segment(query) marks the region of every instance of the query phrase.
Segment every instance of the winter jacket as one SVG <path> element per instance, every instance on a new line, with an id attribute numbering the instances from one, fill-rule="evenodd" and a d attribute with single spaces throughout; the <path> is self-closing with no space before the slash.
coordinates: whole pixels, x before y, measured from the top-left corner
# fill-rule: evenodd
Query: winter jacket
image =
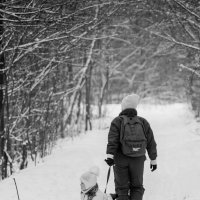
<path id="1" fill-rule="evenodd" d="M 102 191 L 98 189 L 96 193 L 96 197 L 95 195 L 92 200 L 112 200 L 112 197 L 108 194 L 103 193 Z M 88 200 L 88 198 L 87 194 L 86 194 L 82 192 L 81 195 L 81 200 Z"/>
<path id="2" fill-rule="evenodd" d="M 120 145 L 121 147 L 120 140 L 120 136 L 121 124 L 123 119 L 119 116 L 125 115 L 129 117 L 132 117 L 137 116 L 137 112 L 136 109 L 126 109 L 121 112 L 118 117 L 114 118 L 112 122 L 111 123 L 110 129 L 108 135 L 108 140 L 107 149 L 106 153 L 109 154 L 114 155 L 117 153 L 122 153 L 121 150 Z M 152 130 L 147 120 L 139 116 L 138 116 L 139 118 L 143 123 L 145 131 L 147 138 L 147 148 L 148 155 L 151 160 L 155 160 L 157 156 L 157 151 L 156 144 Z"/>

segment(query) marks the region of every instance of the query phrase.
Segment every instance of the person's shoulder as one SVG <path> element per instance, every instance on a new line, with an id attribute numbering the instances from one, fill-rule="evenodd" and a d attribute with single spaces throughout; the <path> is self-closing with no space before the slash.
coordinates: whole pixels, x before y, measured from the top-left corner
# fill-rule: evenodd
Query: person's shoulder
<path id="1" fill-rule="evenodd" d="M 120 118 L 122 117 L 118 116 L 114 118 L 111 123 L 120 123 L 122 119 Z"/>
<path id="2" fill-rule="evenodd" d="M 137 116 L 144 124 L 149 125 L 149 123 L 146 118 L 139 116 Z"/>

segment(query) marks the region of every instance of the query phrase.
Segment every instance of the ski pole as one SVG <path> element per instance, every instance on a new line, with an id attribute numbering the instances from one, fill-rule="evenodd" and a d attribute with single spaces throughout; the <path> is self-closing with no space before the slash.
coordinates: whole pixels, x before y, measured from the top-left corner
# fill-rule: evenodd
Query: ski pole
<path id="1" fill-rule="evenodd" d="M 13 178 L 15 185 L 17 193 L 18 199 L 19 200 L 20 200 L 19 194 L 18 191 L 17 184 L 15 178 Z"/>
<path id="2" fill-rule="evenodd" d="M 108 170 L 107 176 L 107 180 L 105 189 L 104 193 L 106 193 L 107 187 L 109 181 L 111 169 L 111 165 Z"/>

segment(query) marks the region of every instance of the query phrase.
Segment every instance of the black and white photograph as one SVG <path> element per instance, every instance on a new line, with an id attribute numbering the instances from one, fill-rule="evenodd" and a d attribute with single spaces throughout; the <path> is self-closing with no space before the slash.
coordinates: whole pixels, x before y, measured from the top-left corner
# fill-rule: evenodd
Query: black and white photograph
<path id="1" fill-rule="evenodd" d="M 200 200 L 200 41 L 200 0 L 0 0 L 0 200 Z"/>

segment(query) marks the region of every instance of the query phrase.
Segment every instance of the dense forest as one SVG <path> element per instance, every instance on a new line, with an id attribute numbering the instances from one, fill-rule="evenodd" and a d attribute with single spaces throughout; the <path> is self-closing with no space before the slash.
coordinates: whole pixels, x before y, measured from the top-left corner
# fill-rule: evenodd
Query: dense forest
<path id="1" fill-rule="evenodd" d="M 32 160 L 36 165 L 38 159 L 50 154 L 55 142 L 60 138 L 76 136 L 80 131 L 92 129 L 92 105 L 98 105 L 99 117 L 102 117 L 102 104 L 107 103 L 119 103 L 122 97 L 126 94 L 133 92 L 140 94 L 142 98 L 154 99 L 158 101 L 175 102 L 190 102 L 196 116 L 200 117 L 200 0 L 194 0 L 76 0 L 0 0 L 0 112 L 0 179 L 4 179 L 19 169 L 23 169 L 28 165 L 28 160 Z"/>

